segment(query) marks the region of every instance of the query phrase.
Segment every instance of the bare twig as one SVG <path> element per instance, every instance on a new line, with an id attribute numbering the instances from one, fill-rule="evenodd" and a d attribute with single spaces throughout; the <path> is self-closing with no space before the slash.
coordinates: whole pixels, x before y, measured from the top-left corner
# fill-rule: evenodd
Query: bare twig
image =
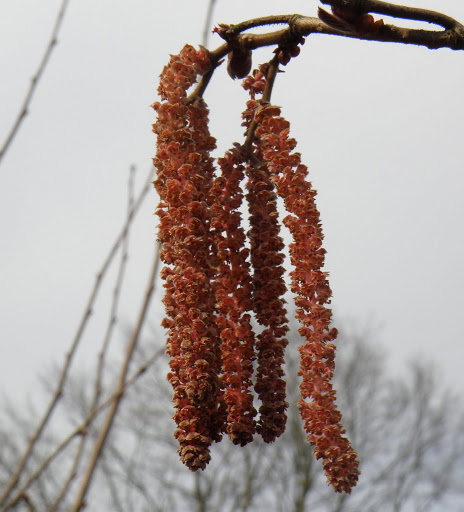
<path id="1" fill-rule="evenodd" d="M 101 429 L 93 449 L 87 469 L 82 480 L 81 486 L 79 490 L 71 510 L 73 512 L 77 512 L 85 505 L 84 501 L 96 467 L 99 458 L 104 445 L 114 421 L 117 411 L 124 393 L 124 385 L 127 373 L 145 318 L 150 303 L 154 288 L 154 283 L 157 273 L 159 261 L 158 252 L 158 248 L 155 253 L 151 272 L 143 304 L 139 314 L 138 320 L 135 326 L 130 340 L 126 349 L 126 354 L 121 367 L 119 377 L 116 386 L 116 391 L 104 424 Z"/>
<path id="2" fill-rule="evenodd" d="M 206 47 L 208 42 L 209 36 L 211 32 L 211 21 L 216 1 L 217 0 L 209 0 L 208 8 L 206 14 L 204 27 L 202 39 L 202 44 Z"/>
<path id="3" fill-rule="evenodd" d="M 235 24 L 230 25 L 228 31 L 232 36 L 232 34 L 236 35 L 249 29 L 267 25 L 282 24 L 290 24 L 293 17 L 295 16 L 299 17 L 302 15 L 288 14 L 282 15 L 273 15 L 260 17 L 248 20 Z"/>
<path id="4" fill-rule="evenodd" d="M 4 142 L 0 150 L 0 164 L 2 159 L 18 131 L 22 122 L 28 113 L 28 109 L 40 79 L 42 76 L 53 50 L 57 43 L 57 37 L 62 24 L 69 0 L 63 0 L 55 22 L 52 34 L 37 70 L 31 81 L 29 88 L 25 97 L 19 113 Z"/>
<path id="5" fill-rule="evenodd" d="M 124 239 L 136 213 L 137 213 L 147 194 L 152 180 L 152 170 L 150 169 L 147 179 L 127 217 L 126 221 L 121 232 L 116 239 L 107 256 L 97 276 L 96 281 L 85 308 L 84 313 L 70 348 L 67 354 L 60 374 L 55 392 L 49 405 L 38 427 L 32 436 L 24 453 L 15 471 L 0 497 L 0 505 L 4 504 L 8 499 L 9 496 L 18 483 L 20 476 L 28 461 L 38 440 L 41 435 L 62 395 L 64 384 L 66 381 L 71 363 L 79 344 L 88 321 L 92 313 L 92 308 L 102 283 L 102 281 L 120 245 Z"/>
<path id="6" fill-rule="evenodd" d="M 56 512 L 59 506 L 64 499 L 69 490 L 72 482 L 77 474 L 77 469 L 83 452 L 84 440 L 86 436 L 82 433 L 80 442 L 75 454 L 71 469 L 67 478 L 63 484 L 54 502 L 51 506 L 47 512 Z"/>
<path id="7" fill-rule="evenodd" d="M 279 62 L 278 57 L 276 54 L 271 60 L 268 65 L 266 76 L 266 81 L 265 86 L 263 91 L 262 100 L 266 102 L 270 102 L 273 87 L 279 68 Z M 255 119 L 253 118 L 247 131 L 246 135 L 246 139 L 242 147 L 246 153 L 250 153 L 250 158 L 253 156 L 250 151 L 253 143 L 255 131 L 257 126 Z"/>
<path id="8" fill-rule="evenodd" d="M 91 405 L 90 410 L 94 408 L 98 402 L 101 392 L 104 367 L 106 354 L 109 346 L 116 322 L 116 317 L 120 294 L 128 258 L 128 229 L 123 234 L 121 241 L 121 247 L 122 249 L 120 262 L 112 299 L 108 323 L 101 350 L 98 357 L 97 373 L 95 380 L 95 392 L 93 401 Z M 133 189 L 134 185 L 135 167 L 131 166 L 129 175 L 128 190 L 128 218 L 134 204 Z"/>
<path id="9" fill-rule="evenodd" d="M 270 102 L 275 79 L 279 70 L 279 62 L 277 54 L 269 63 L 269 68 L 266 75 L 266 81 L 262 96 L 262 101 L 266 102 Z"/>
<path id="10" fill-rule="evenodd" d="M 120 293 L 125 273 L 128 256 L 128 237 L 129 233 L 128 230 L 122 238 L 121 247 L 121 258 L 113 294 L 108 324 L 103 340 L 102 348 L 98 357 L 94 396 L 89 409 L 90 412 L 97 408 L 101 393 L 102 387 L 102 380 L 106 354 L 110 343 L 116 322 L 116 317 Z M 85 443 L 87 436 L 83 433 L 76 451 L 72 465 L 69 472 L 69 476 L 65 481 L 61 490 L 57 498 L 48 512 L 55 512 L 67 493 L 73 480 L 77 473 L 77 469 L 82 456 Z M 131 166 L 129 174 L 128 191 L 128 217 L 134 204 L 133 190 L 134 186 L 135 166 Z"/>
<path id="11" fill-rule="evenodd" d="M 118 486 L 116 484 L 113 480 L 112 475 L 106 463 L 105 456 L 102 456 L 101 460 L 101 464 L 102 470 L 107 482 L 112 502 L 112 505 L 117 512 L 126 512 L 122 504 L 122 500 L 119 494 Z"/>

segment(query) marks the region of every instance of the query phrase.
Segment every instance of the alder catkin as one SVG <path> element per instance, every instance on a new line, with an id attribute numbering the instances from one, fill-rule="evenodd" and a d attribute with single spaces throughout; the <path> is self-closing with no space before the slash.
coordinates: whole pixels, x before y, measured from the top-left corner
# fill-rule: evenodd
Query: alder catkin
<path id="1" fill-rule="evenodd" d="M 258 125 L 256 131 L 257 146 L 267 164 L 278 195 L 284 199 L 285 207 L 289 213 L 283 221 L 294 239 L 290 246 L 290 258 L 293 269 L 290 273 L 292 291 L 295 295 L 296 316 L 302 325 L 298 332 L 305 338 L 305 342 L 299 349 L 301 357 L 299 375 L 303 378 L 300 386 L 301 398 L 298 404 L 308 438 L 314 448 L 315 456 L 320 459 L 329 482 L 337 492 L 350 493 L 357 481 L 359 473 L 357 455 L 344 435 L 345 431 L 341 422 L 341 415 L 335 403 L 336 394 L 331 383 L 335 366 L 335 346 L 333 342 L 337 335 L 337 330 L 330 327 L 332 312 L 327 306 L 332 295 L 325 272 L 321 270 L 324 264 L 325 251 L 322 247 L 323 234 L 315 201 L 316 193 L 307 179 L 308 169 L 300 162 L 300 154 L 293 151 L 297 142 L 289 136 L 289 122 L 280 116 L 280 108 L 265 104 L 257 105 L 255 119 Z"/>
<path id="2" fill-rule="evenodd" d="M 204 49 L 196 50 L 187 44 L 179 55 L 173 56 L 161 75 L 159 90 L 162 102 L 153 104 L 158 116 L 153 128 L 157 136 L 157 152 L 154 162 L 157 172 L 154 184 L 160 197 L 157 213 L 160 218 L 158 238 L 162 245 L 160 257 L 167 265 L 162 270 L 165 292 L 164 303 L 168 317 L 162 323 L 168 329 L 167 352 L 171 357 L 168 378 L 174 390 L 173 402 L 176 410 L 174 417 L 177 427 L 175 434 L 180 446 L 179 451 L 182 460 L 191 470 L 204 469 L 210 458 L 209 447 L 212 442 L 220 440 L 224 421 L 224 406 L 222 401 L 220 377 L 221 365 L 220 341 L 215 315 L 216 301 L 212 284 L 216 269 L 212 252 L 213 238 L 209 228 L 210 213 L 208 199 L 213 180 L 214 167 L 210 153 L 215 147 L 215 141 L 208 132 L 208 109 L 201 97 L 191 104 L 186 103 L 187 90 L 199 76 L 209 70 L 209 57 Z"/>

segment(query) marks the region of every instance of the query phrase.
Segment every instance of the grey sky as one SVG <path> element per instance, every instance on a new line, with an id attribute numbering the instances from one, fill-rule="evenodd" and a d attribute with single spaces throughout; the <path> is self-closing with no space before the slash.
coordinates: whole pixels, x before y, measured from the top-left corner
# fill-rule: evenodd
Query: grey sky
<path id="1" fill-rule="evenodd" d="M 437 362 L 444 371 L 446 383 L 462 387 L 464 279 L 463 181 L 464 159 L 463 124 L 464 53 L 366 42 L 325 36 L 310 36 L 297 59 L 293 60 L 278 79 L 273 98 L 289 120 L 316 189 L 324 228 L 334 311 L 342 319 L 363 324 L 369 321 L 382 326 L 381 337 L 390 349 L 395 365 L 416 353 Z M 128 169 L 132 163 L 138 166 L 138 183 L 143 182 L 156 148 L 151 129 L 155 113 L 148 107 L 156 98 L 157 78 L 170 53 L 177 53 L 184 43 L 200 43 L 207 1 L 71 1 L 58 43 L 21 130 L 1 165 L 0 338 L 0 388 L 13 399 L 35 388 L 36 373 L 53 361 L 62 361 L 76 328 L 95 276 L 109 247 L 120 228 L 126 210 Z M 48 40 L 61 1 L 0 2 L 0 141 L 4 138 L 13 121 Z M 246 98 L 240 87 L 220 68 L 205 96 L 212 110 L 212 130 L 222 151 L 241 138 L 240 115 Z M 129 279 L 119 318 L 130 323 L 140 302 L 150 261 L 155 219 L 152 214 L 157 201 L 153 192 L 139 218 L 131 247 Z M 288 12 L 316 15 L 317 1 L 267 2 L 218 0 L 213 22 L 232 22 L 260 15 Z M 92 354 L 99 345 L 112 284 L 110 280 L 95 313 L 97 320 L 86 336 L 85 354 Z M 464 4 L 458 0 L 410 0 L 407 4 L 438 9 L 464 22 Z M 257 53 L 268 61 L 271 49 Z M 217 35 L 209 42 L 212 47 L 219 45 Z"/>

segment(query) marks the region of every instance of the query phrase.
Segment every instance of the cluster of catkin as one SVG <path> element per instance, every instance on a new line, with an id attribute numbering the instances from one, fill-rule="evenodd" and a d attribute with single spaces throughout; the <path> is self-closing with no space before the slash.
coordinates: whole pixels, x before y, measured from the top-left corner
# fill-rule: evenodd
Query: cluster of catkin
<path id="1" fill-rule="evenodd" d="M 335 405 L 335 392 L 331 384 L 334 367 L 336 329 L 330 328 L 331 312 L 326 306 L 332 296 L 326 274 L 321 270 L 324 264 L 323 236 L 314 198 L 316 193 L 307 179 L 307 170 L 294 150 L 297 141 L 289 137 L 289 123 L 280 116 L 280 109 L 258 99 L 263 90 L 266 77 L 265 67 L 246 78 L 244 84 L 251 97 L 243 114 L 244 126 L 254 125 L 254 139 L 250 150 L 237 145 L 216 162 L 210 155 L 216 144 L 208 129 L 208 109 L 202 98 L 187 100 L 187 90 L 211 68 L 208 51 L 186 45 L 163 70 L 158 91 L 161 100 L 153 105 L 158 115 L 153 129 L 157 136 L 157 151 L 154 163 L 157 170 L 155 186 L 160 198 L 157 212 L 160 219 L 158 238 L 161 243 L 166 315 L 162 325 L 168 330 L 167 351 L 171 359 L 168 377 L 174 391 L 176 432 L 181 460 L 192 470 L 204 469 L 210 458 L 210 445 L 227 433 L 233 443 L 243 446 L 252 440 L 257 431 L 266 442 L 272 442 L 285 431 L 287 407 L 283 366 L 288 328 L 283 296 L 285 292 L 283 242 L 279 232 L 277 197 L 283 198 L 287 215 L 282 221 L 294 238 L 289 248 L 292 268 L 290 276 L 304 343 L 299 349 L 301 356 L 301 398 L 298 403 L 304 426 L 317 458 L 321 459 L 328 479 L 336 491 L 350 492 L 358 477 L 358 461 L 340 423 L 341 415 Z M 241 222 L 241 206 L 245 195 L 248 205 L 250 229 L 246 233 Z M 259 334 L 254 335 L 252 317 L 261 327 Z M 254 407 L 259 400 L 259 413 Z M 246 180 L 246 192 L 241 188 Z"/>

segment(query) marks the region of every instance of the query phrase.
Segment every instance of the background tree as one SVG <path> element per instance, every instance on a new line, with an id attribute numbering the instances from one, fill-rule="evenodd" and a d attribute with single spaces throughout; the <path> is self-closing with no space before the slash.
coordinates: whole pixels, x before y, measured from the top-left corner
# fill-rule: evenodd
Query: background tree
<path id="1" fill-rule="evenodd" d="M 386 353 L 379 348 L 376 331 L 342 333 L 335 381 L 346 426 L 362 461 L 363 477 L 351 495 L 335 495 L 327 485 L 304 434 L 296 405 L 298 394 L 296 372 L 287 370 L 290 407 L 288 428 L 280 441 L 268 446 L 258 440 L 239 450 L 227 441 L 214 445 L 211 470 L 192 474 L 179 462 L 172 433 L 171 390 L 165 378 L 167 359 L 160 361 L 130 389 L 110 436 L 95 476 L 96 480 L 88 499 L 92 510 L 151 510 L 234 511 L 254 511 L 297 512 L 312 510 L 324 512 L 361 511 L 457 510 L 463 496 L 462 483 L 464 452 L 464 413 L 462 397 L 439 385 L 439 372 L 436 367 L 418 360 L 411 364 L 408 373 L 392 376 L 387 364 Z M 50 510 L 73 463 L 73 451 L 68 449 L 62 457 L 47 469 L 27 492 L 28 500 L 39 510 Z M 85 420 L 94 390 L 87 375 L 81 373 L 65 390 L 65 412 L 63 423 L 76 426 Z M 3 481 L 7 480 L 8 469 L 20 452 L 21 445 L 12 453 L 9 446 L 20 441 L 25 444 L 32 425 L 28 412 L 16 410 L 13 423 L 2 422 L 2 438 L 10 441 L 2 445 Z M 44 441 L 41 450 L 43 458 L 62 436 L 58 432 Z M 98 423 L 90 428 L 88 436 L 95 440 L 100 427 Z M 150 338 L 144 339 L 145 349 L 157 350 Z M 11 434 L 21 424 L 29 426 L 23 434 Z M 297 358 L 291 356 L 286 363 L 290 367 L 299 365 Z M 137 353 L 137 362 L 145 361 L 147 357 L 142 350 Z M 69 510 L 71 503 L 63 503 L 57 510 Z M 300 343 L 299 338 L 291 337 L 291 345 Z M 38 456 L 31 468 L 41 463 Z"/>

